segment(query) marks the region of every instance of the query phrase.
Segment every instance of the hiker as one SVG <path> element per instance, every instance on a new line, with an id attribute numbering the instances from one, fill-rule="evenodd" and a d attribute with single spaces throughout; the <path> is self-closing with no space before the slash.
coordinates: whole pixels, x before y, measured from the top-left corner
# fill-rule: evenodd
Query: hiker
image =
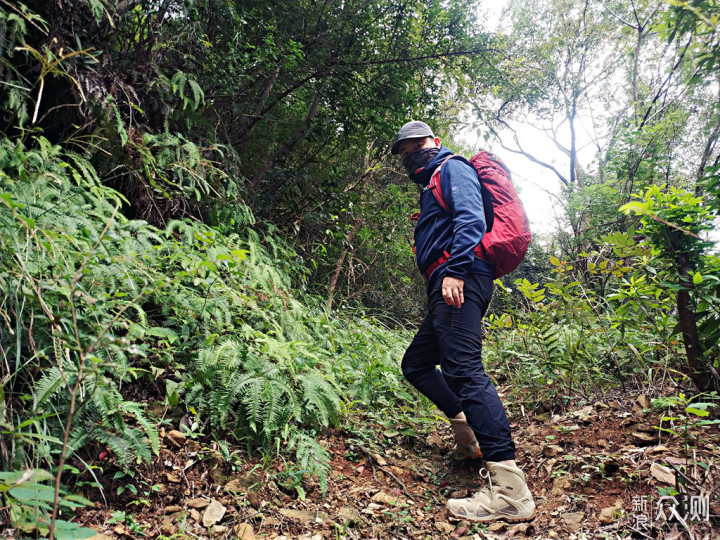
<path id="1" fill-rule="evenodd" d="M 460 460 L 484 457 L 486 467 L 479 472 L 488 484 L 470 498 L 447 500 L 448 511 L 458 518 L 486 522 L 502 519 L 510 521 L 527 521 L 535 516 L 535 504 L 523 474 L 515 463 L 515 447 L 504 408 L 490 378 L 484 371 L 482 360 L 482 319 L 491 300 L 494 268 L 474 252 L 486 232 L 486 215 L 476 169 L 464 158 L 445 160 L 454 154 L 440 142 L 427 123 L 412 120 L 401 127 L 390 152 L 399 157 L 412 180 L 424 189 L 420 198 L 420 211 L 414 234 L 417 266 L 427 279 L 428 312 L 402 360 L 402 371 L 407 380 L 434 403 L 449 419 L 455 435 L 454 459 Z M 449 211 L 445 210 L 428 187 L 433 173 L 440 166 L 440 188 Z"/>

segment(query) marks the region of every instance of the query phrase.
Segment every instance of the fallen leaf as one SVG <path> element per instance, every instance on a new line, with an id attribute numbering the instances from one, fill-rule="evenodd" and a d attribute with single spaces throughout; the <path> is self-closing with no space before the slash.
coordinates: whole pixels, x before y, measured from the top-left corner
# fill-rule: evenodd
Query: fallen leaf
<path id="1" fill-rule="evenodd" d="M 187 439 L 185 435 L 181 432 L 177 430 L 170 430 L 166 435 L 166 439 L 176 447 L 180 447 L 184 445 Z"/>
<path id="2" fill-rule="evenodd" d="M 653 477 L 659 481 L 666 484 L 671 485 L 675 485 L 675 473 L 669 468 L 661 465 L 657 463 L 652 463 L 650 468 L 650 472 Z"/>

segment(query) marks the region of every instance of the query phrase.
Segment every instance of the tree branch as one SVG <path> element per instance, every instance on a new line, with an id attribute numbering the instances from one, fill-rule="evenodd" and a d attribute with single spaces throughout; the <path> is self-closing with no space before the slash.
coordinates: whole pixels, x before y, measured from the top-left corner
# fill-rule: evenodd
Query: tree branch
<path id="1" fill-rule="evenodd" d="M 517 145 L 518 149 L 514 149 L 506 145 L 496 130 L 492 126 L 488 126 L 489 129 L 496 137 L 504 149 L 510 152 L 522 155 L 531 161 L 544 167 L 554 172 L 559 179 L 567 186 L 569 186 L 568 180 L 552 165 L 542 161 L 523 149 L 516 132 L 504 121 L 498 118 L 496 118 L 499 122 L 512 132 L 515 144 Z"/>

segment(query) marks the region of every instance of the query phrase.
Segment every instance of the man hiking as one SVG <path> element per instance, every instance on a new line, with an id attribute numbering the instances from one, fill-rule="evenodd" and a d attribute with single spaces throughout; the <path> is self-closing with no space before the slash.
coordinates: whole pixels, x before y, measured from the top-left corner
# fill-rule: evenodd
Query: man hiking
<path id="1" fill-rule="evenodd" d="M 486 232 L 486 218 L 478 175 L 474 167 L 463 158 L 447 159 L 454 154 L 442 144 L 425 122 L 411 121 L 402 126 L 391 149 L 392 155 L 398 155 L 411 179 L 424 189 L 420 199 L 421 210 L 414 233 L 417 266 L 427 279 L 428 312 L 402 360 L 402 371 L 407 380 L 434 403 L 449 418 L 455 434 L 454 458 L 460 460 L 483 456 L 486 467 L 479 472 L 488 483 L 470 498 L 447 500 L 448 511 L 458 518 L 486 522 L 502 519 L 510 521 L 527 521 L 535 516 L 535 504 L 523 474 L 515 463 L 515 448 L 505 411 L 490 377 L 485 373 L 482 361 L 482 319 L 491 300 L 493 284 L 493 266 L 474 252 Z M 440 189 L 448 209 L 443 209 L 432 189 Z M 440 183 L 429 188 L 431 177 L 439 166 Z"/>

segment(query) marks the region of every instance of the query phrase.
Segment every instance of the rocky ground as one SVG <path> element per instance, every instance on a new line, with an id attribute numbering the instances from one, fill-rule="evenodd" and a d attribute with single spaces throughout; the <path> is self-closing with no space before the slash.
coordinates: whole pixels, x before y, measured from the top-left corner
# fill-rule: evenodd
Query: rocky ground
<path id="1" fill-rule="evenodd" d="M 80 515 L 78 521 L 99 531 L 96 540 L 111 538 L 220 539 L 457 539 L 554 538 L 565 539 L 628 538 L 714 540 L 720 538 L 720 439 L 717 425 L 689 428 L 679 420 L 662 425 L 677 432 L 678 436 L 656 429 L 664 413 L 652 410 L 647 396 L 608 399 L 572 408 L 561 414 L 521 414 L 511 419 L 519 449 L 518 460 L 527 475 L 538 506 L 536 518 L 530 523 L 484 525 L 451 519 L 443 506 L 449 496 L 465 496 L 482 484 L 477 472 L 482 461 L 457 463 L 452 460 L 450 427 L 440 421 L 419 436 L 406 436 L 393 429 L 365 424 L 354 432 L 331 431 L 321 436 L 322 443 L 333 457 L 325 498 L 316 479 L 293 476 L 282 458 L 269 461 L 249 460 L 245 451 L 233 451 L 230 461 L 216 446 L 195 441 L 174 430 L 165 431 L 160 459 L 136 478 L 120 478 L 105 487 L 107 502 Z M 119 496 L 110 494 L 133 484 Z"/>

